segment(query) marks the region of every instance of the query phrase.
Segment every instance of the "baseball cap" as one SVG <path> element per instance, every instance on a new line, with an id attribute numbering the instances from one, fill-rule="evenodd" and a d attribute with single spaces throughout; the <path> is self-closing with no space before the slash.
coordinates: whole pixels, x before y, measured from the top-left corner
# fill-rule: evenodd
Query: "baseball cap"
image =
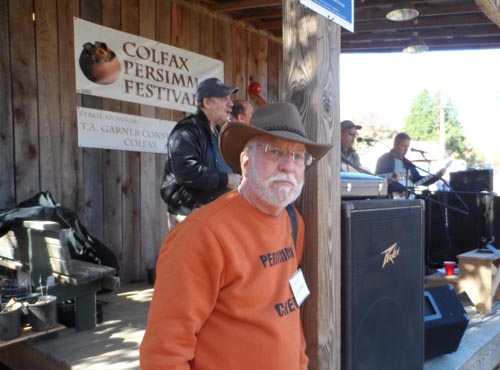
<path id="1" fill-rule="evenodd" d="M 204 98 L 219 97 L 223 97 L 231 95 L 239 90 L 237 87 L 232 87 L 224 85 L 222 81 L 217 78 L 207 78 L 199 83 L 196 90 L 196 98 L 198 102 L 202 101 Z"/>
<path id="2" fill-rule="evenodd" d="M 348 120 L 345 120 L 341 122 L 341 132 L 342 132 L 348 129 L 355 128 L 358 130 L 362 128 L 362 126 L 354 124 L 352 121 Z"/>

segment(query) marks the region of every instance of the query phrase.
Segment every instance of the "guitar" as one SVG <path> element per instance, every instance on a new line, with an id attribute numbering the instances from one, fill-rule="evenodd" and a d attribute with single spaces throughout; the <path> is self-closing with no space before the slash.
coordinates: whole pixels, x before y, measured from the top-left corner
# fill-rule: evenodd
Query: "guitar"
<path id="1" fill-rule="evenodd" d="M 414 187 L 420 186 L 421 185 L 432 179 L 433 177 L 438 176 L 438 173 L 434 174 L 430 174 L 422 178 L 413 184 Z M 452 162 L 452 160 L 451 160 L 447 162 L 444 167 L 445 170 L 449 168 L 451 166 Z"/>
<path id="2" fill-rule="evenodd" d="M 413 183 L 409 178 L 407 182 L 406 176 L 399 176 L 396 173 L 392 172 L 393 173 L 377 174 L 377 176 L 384 178 L 388 180 L 393 179 L 398 182 L 404 187 L 409 189 L 413 189 L 419 186 L 424 184 L 428 181 L 434 177 L 439 175 L 437 174 L 430 174 L 423 177 L 417 181 Z M 452 163 L 452 159 L 445 164 L 444 169 L 448 169 Z M 392 198 L 402 198 L 401 193 L 397 193 L 397 197 L 393 191 Z"/>

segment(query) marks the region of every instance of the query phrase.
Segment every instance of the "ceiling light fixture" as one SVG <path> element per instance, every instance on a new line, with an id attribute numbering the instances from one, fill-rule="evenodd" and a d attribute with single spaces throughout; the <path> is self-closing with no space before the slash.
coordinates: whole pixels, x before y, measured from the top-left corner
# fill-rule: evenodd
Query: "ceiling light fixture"
<path id="1" fill-rule="evenodd" d="M 411 20 L 417 17 L 419 13 L 410 1 L 404 0 L 397 0 L 392 7 L 391 7 L 386 15 L 386 18 L 392 21 L 406 21 Z"/>
<path id="2" fill-rule="evenodd" d="M 409 44 L 402 51 L 405 53 L 411 54 L 415 54 L 425 52 L 429 50 L 428 46 L 425 42 L 425 41 L 419 38 L 418 37 L 418 33 L 414 31 L 412 38 L 411 37 Z"/>

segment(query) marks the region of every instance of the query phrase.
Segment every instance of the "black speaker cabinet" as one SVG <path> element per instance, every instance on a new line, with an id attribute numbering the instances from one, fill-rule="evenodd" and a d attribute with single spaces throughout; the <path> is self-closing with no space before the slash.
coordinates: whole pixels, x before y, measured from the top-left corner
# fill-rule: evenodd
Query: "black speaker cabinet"
<path id="1" fill-rule="evenodd" d="M 427 195 L 428 197 L 425 201 L 425 250 L 426 264 L 433 268 L 441 267 L 445 260 L 456 260 L 457 251 L 455 250 L 453 245 L 449 227 L 450 215 L 454 211 L 447 208 L 450 203 L 450 197 L 453 195 L 449 192 L 435 192 L 437 193 Z"/>
<path id="2" fill-rule="evenodd" d="M 493 191 L 493 169 L 486 169 L 484 170 L 474 170 L 454 172 L 450 172 L 450 186 L 456 191 L 469 191 L 476 192 L 485 191 L 489 192 Z"/>
<path id="3" fill-rule="evenodd" d="M 493 193 L 485 192 L 437 192 L 429 195 L 430 201 L 426 201 L 426 261 L 433 267 L 440 267 L 445 260 L 457 260 L 456 255 L 484 247 L 486 241 L 491 240 L 493 232 Z M 467 214 L 459 212 L 455 209 L 465 210 Z"/>
<path id="4" fill-rule="evenodd" d="M 457 212 L 450 213 L 450 231 L 453 245 L 458 254 L 475 249 L 484 247 L 485 243 L 492 238 L 493 201 L 493 193 L 485 192 L 468 193 L 466 192 L 456 192 L 467 205 L 469 209 L 469 214 L 465 215 Z M 456 199 L 452 199 L 452 205 L 460 206 Z"/>
<path id="5" fill-rule="evenodd" d="M 465 311 L 454 290 L 451 285 L 445 285 L 426 289 L 424 293 L 425 333 L 425 360 L 449 353 L 455 352 L 457 350 L 466 328 L 469 321 L 469 316 Z"/>
<path id="6" fill-rule="evenodd" d="M 423 256 L 423 201 L 417 200 L 363 200 L 342 202 L 342 285 L 342 331 L 341 336 L 342 370 L 371 370 L 375 369 L 394 370 L 422 370 L 424 357 L 423 286 L 424 271 Z"/>

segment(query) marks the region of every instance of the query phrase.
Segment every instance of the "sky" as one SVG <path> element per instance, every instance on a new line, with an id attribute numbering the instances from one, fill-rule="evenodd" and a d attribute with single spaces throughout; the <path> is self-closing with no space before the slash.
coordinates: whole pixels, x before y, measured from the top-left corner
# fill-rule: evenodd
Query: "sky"
<path id="1" fill-rule="evenodd" d="M 418 54 L 393 53 L 375 54 L 340 54 L 340 118 L 354 120 L 375 114 L 378 122 L 398 130 L 403 126 L 405 118 L 409 113 L 412 101 L 426 88 L 432 95 L 438 92 L 451 100 L 457 110 L 458 117 L 470 142 L 485 156 L 487 162 L 492 162 L 500 153 L 499 143 L 500 139 L 500 50 L 480 50 L 437 52 L 430 51 Z"/>

